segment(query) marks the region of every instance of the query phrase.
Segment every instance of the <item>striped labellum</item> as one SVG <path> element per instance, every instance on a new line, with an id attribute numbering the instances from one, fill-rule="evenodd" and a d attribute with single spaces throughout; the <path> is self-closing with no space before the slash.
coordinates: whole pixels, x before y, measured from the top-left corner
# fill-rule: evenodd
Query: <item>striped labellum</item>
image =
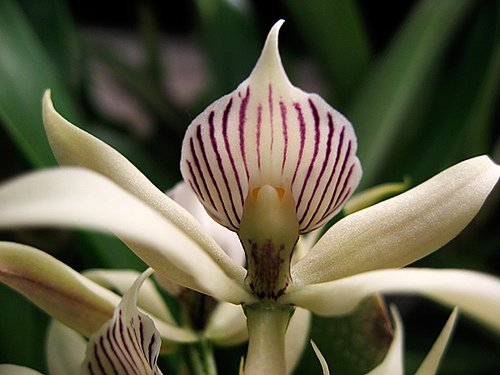
<path id="1" fill-rule="evenodd" d="M 249 78 L 240 84 L 236 90 L 213 103 L 189 125 L 183 144 L 181 170 L 184 178 L 191 186 L 210 215 L 218 222 L 231 230 L 238 231 L 246 198 L 251 191 L 265 185 L 291 192 L 294 199 L 300 233 L 306 233 L 322 226 L 334 215 L 339 212 L 358 184 L 361 177 L 361 166 L 356 156 L 357 140 L 351 124 L 346 118 L 330 106 L 318 95 L 305 92 L 291 84 L 282 65 L 278 49 L 278 33 L 283 21 L 278 21 L 271 30 L 260 57 Z"/>

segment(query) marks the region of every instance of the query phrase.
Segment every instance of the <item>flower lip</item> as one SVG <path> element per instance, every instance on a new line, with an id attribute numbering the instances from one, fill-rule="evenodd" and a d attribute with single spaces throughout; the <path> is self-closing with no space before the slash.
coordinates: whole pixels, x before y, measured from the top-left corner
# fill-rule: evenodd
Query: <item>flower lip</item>
<path id="1" fill-rule="evenodd" d="M 361 166 L 356 156 L 357 142 L 352 126 L 348 120 L 317 95 L 304 92 L 291 84 L 283 68 L 278 49 L 278 32 L 284 21 L 280 20 L 271 29 L 260 57 L 249 78 L 240 84 L 236 90 L 213 103 L 190 124 L 183 142 L 181 168 L 184 179 L 192 188 L 212 218 L 229 229 L 237 231 L 241 221 L 244 203 L 250 191 L 265 185 L 291 191 L 293 196 L 301 233 L 309 232 L 323 225 L 338 212 L 357 186 L 361 177 Z"/>

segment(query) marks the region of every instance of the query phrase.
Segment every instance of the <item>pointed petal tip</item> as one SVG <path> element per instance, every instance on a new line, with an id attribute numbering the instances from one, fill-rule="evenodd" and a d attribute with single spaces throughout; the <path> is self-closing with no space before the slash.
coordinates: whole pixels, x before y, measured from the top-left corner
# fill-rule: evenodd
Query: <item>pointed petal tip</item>
<path id="1" fill-rule="evenodd" d="M 250 79 L 259 82 L 264 82 L 281 81 L 287 87 L 291 86 L 291 85 L 284 69 L 278 47 L 279 31 L 284 22 L 282 19 L 275 23 L 268 34 L 260 56 L 249 78 Z M 267 88 L 267 84 L 262 86 Z"/>

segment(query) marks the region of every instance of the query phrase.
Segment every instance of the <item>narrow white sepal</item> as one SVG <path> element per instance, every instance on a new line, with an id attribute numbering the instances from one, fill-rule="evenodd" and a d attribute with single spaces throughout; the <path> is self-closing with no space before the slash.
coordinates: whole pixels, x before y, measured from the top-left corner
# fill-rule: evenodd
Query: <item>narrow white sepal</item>
<path id="1" fill-rule="evenodd" d="M 138 290 L 145 279 L 151 275 L 154 270 L 148 269 L 139 277 L 129 291 L 125 294 L 112 319 L 90 338 L 86 358 L 82 366 L 82 375 L 110 375 L 114 374 L 155 375 L 160 375 L 161 373 L 156 364 L 160 350 L 161 341 L 160 335 L 151 319 L 136 308 Z"/>
<path id="2" fill-rule="evenodd" d="M 330 375 L 330 373 L 327 361 L 326 360 L 317 346 L 314 342 L 314 341 L 311 340 L 310 342 L 313 349 L 320 363 L 322 369 L 323 375 Z"/>
<path id="3" fill-rule="evenodd" d="M 236 90 L 218 100 L 205 109 L 188 127 L 182 148 L 181 169 L 184 178 L 194 190 L 210 215 L 217 221 L 228 228 L 237 231 L 241 220 L 245 200 L 250 190 L 267 185 L 293 192 L 301 234 L 308 232 L 321 226 L 340 210 L 356 187 L 361 177 L 361 167 L 356 155 L 357 141 L 352 126 L 347 119 L 331 107 L 319 95 L 307 93 L 293 86 L 286 75 L 278 52 L 278 32 L 284 20 L 276 23 L 270 31 L 259 59 L 249 78 L 240 84 Z"/>
<path id="4" fill-rule="evenodd" d="M 436 374 L 440 363 L 447 347 L 450 341 L 451 336 L 453 332 L 457 321 L 459 308 L 455 308 L 449 318 L 442 331 L 433 345 L 431 349 L 415 374 L 416 375 L 432 375 Z"/>

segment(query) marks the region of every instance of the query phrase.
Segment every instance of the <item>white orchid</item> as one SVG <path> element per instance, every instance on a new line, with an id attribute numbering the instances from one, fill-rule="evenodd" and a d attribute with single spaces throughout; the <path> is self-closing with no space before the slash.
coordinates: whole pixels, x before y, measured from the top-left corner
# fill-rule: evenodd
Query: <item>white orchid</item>
<path id="1" fill-rule="evenodd" d="M 0 227 L 39 226 L 80 227 L 114 233 L 163 278 L 226 302 L 244 305 L 249 335 L 248 353 L 245 362 L 245 374 L 285 374 L 285 337 L 291 314 L 296 306 L 324 315 L 339 315 L 351 312 L 365 296 L 378 292 L 418 293 L 451 306 L 459 305 L 463 311 L 500 332 L 500 280 L 477 272 L 455 270 L 399 269 L 438 249 L 456 236 L 475 216 L 500 176 L 500 168 L 484 155 L 455 165 L 420 185 L 398 196 L 345 217 L 330 228 L 301 260 L 292 265 L 291 256 L 299 236 L 322 226 L 341 209 L 361 179 L 361 168 L 356 157 L 356 139 L 351 124 L 317 95 L 306 93 L 292 86 L 285 73 L 278 52 L 278 33 L 282 20 L 271 29 L 259 60 L 251 75 L 233 92 L 216 101 L 194 120 L 187 131 L 183 147 L 181 170 L 186 181 L 193 189 L 211 217 L 224 226 L 237 232 L 246 252 L 247 270 L 230 258 L 196 219 L 157 188 L 125 158 L 112 148 L 69 123 L 55 111 L 47 91 L 43 104 L 45 128 L 55 156 L 64 167 L 33 173 L 9 182 L 0 188 Z M 103 292 L 76 275 L 82 295 L 67 306 L 59 302 L 73 296 L 73 291 L 56 295 L 62 299 L 57 303 L 11 271 L 18 261 L 14 255 L 21 245 L 2 244 L 0 254 L 11 251 L 11 256 L 2 256 L 1 277 L 4 282 L 19 290 L 65 324 L 89 336 L 96 332 L 110 313 L 109 308 L 102 314 L 101 304 L 111 306 Z M 45 277 L 55 290 L 64 290 L 52 274 Z M 85 314 L 74 314 L 80 308 Z"/>

